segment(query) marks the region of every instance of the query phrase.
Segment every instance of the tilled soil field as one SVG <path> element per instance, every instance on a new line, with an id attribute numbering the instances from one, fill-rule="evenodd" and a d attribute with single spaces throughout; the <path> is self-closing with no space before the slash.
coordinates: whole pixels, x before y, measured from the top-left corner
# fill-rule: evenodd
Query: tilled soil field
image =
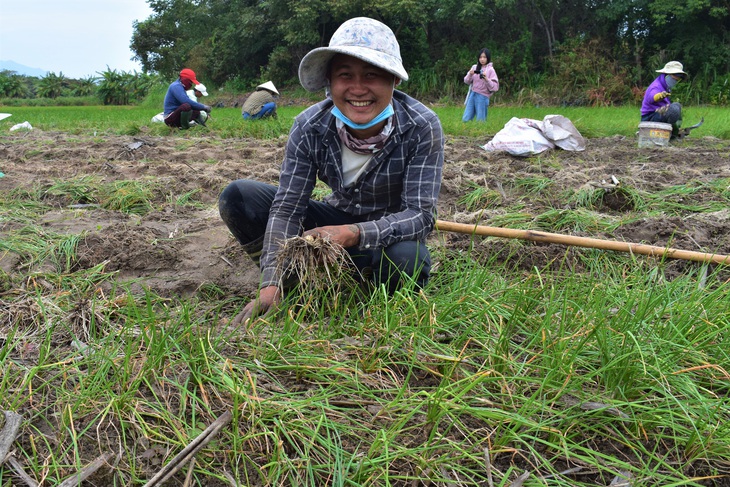
<path id="1" fill-rule="evenodd" d="M 105 263 L 107 270 L 117 271 L 117 280 L 151 288 L 158 293 L 188 295 L 210 283 L 239 296 L 248 296 L 257 288 L 258 270 L 241 251 L 217 213 L 217 196 L 230 180 L 249 177 L 276 184 L 286 140 L 220 139 L 202 133 L 193 138 L 110 136 L 92 137 L 37 131 L 4 136 L 0 140 L 0 191 L 40 191 L 48 207 L 38 223 L 45 231 L 81 235 L 76 266 L 86 268 Z M 730 254 L 730 208 L 707 212 L 695 211 L 704 204 L 702 186 L 730 176 L 730 142 L 708 138 L 688 139 L 666 148 L 640 149 L 632 137 L 589 139 L 585 152 L 555 150 L 528 159 L 481 149 L 486 140 L 447 138 L 443 184 L 439 204 L 439 219 L 488 225 L 491 218 L 500 217 L 520 199 L 522 218 L 536 217 L 552 209 L 570 209 L 569 195 L 587 187 L 598 188 L 617 179 L 623 187 L 655 195 L 674 187 L 697 187 L 696 191 L 675 195 L 677 212 L 643 217 L 610 231 L 570 231 L 576 235 L 723 254 Z M 86 180 L 92 185 L 126 181 L 152 183 L 152 209 L 139 215 L 109 210 L 84 199 L 75 199 L 48 188 Z M 518 265 L 543 267 L 573 251 L 556 244 L 534 244 L 521 248 Z M 619 218 L 637 210 L 625 192 L 607 193 L 593 210 L 595 218 Z M 481 239 L 474 248 L 484 256 L 504 254 L 503 258 L 517 259 L 505 239 Z M 30 271 L 18 255 L 7 252 L 0 254 L 0 269 L 11 275 Z M 432 244 L 458 248 L 470 245 L 471 236 L 445 233 L 438 238 L 433 233 Z M 6 217 L 0 224 L 0 238 L 26 223 Z M 490 190 L 492 198 L 483 197 L 483 209 L 468 201 L 468 196 L 479 190 Z M 539 192 L 529 196 L 525 181 L 550 181 Z M 195 204 L 175 204 L 186 194 Z M 683 260 L 669 264 L 678 270 L 689 264 Z"/>
<path id="2" fill-rule="evenodd" d="M 62 293 L 50 285 L 43 292 L 42 271 L 53 271 L 53 262 L 32 260 L 2 243 L 25 231 L 55 239 L 59 234 L 79 236 L 70 268 L 80 270 L 101 266 L 115 275 L 102 286 L 123 284 L 137 291 L 148 289 L 160 296 L 193 296 L 210 286 L 232 298 L 249 299 L 256 290 L 260 274 L 221 221 L 217 209 L 218 194 L 231 180 L 248 177 L 276 184 L 286 140 L 221 139 L 203 131 L 179 136 L 89 136 L 37 131 L 0 136 L 0 191 L 11 201 L 26 201 L 26 208 L 0 213 L 0 342 L 24 314 L 34 314 L 32 307 L 17 303 L 12 314 L 3 303 L 32 292 Z M 439 205 L 440 220 L 509 226 L 508 222 L 567 234 L 730 255 L 730 141 L 707 138 L 689 138 L 665 148 L 639 149 L 635 139 L 620 137 L 588 140 L 585 152 L 555 150 L 528 159 L 482 150 L 487 140 L 448 137 L 446 147 L 444 175 Z M 503 261 L 526 270 L 568 266 L 577 273 L 583 271 L 582 249 L 553 244 L 525 242 L 434 231 L 430 243 L 437 259 L 449 259 L 450 250 L 471 252 L 475 259 Z M 129 183 L 130 199 L 146 190 L 144 201 L 131 201 L 124 212 L 103 203 L 102 188 L 115 187 L 118 194 Z M 684 260 L 670 260 L 662 266 L 669 278 L 698 263 Z M 38 352 L 29 340 L 28 347 L 10 352 L 19 363 L 32 363 Z M 116 448 L 114 441 L 83 444 L 88 459 L 97 457 L 98 452 Z M 575 213 L 570 210 L 585 210 L 583 223 L 560 222 Z M 153 448 L 141 447 L 140 464 L 157 455 Z M 25 434 L 18 440 L 29 453 L 33 448 Z M 603 192 L 588 205 L 576 195 L 594 195 Z M 60 347 L 71 347 L 72 339 L 54 340 Z M 158 469 L 158 463 L 148 462 L 150 475 Z M 97 485 L 111 485 L 103 475 Z M 81 303 L 77 313 L 88 312 Z M 606 445 L 607 450 L 625 445 Z"/>

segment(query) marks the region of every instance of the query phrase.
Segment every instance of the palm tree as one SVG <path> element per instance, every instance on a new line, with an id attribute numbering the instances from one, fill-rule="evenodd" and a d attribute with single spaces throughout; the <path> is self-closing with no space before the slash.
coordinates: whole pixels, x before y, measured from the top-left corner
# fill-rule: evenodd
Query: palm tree
<path id="1" fill-rule="evenodd" d="M 97 82 L 98 78 L 92 76 L 88 76 L 77 81 L 73 90 L 73 94 L 76 96 L 88 96 L 92 95 L 96 92 L 97 88 Z"/>
<path id="2" fill-rule="evenodd" d="M 67 84 L 67 80 L 61 71 L 58 75 L 50 71 L 46 76 L 41 78 L 37 87 L 37 93 L 39 97 L 56 98 L 62 95 L 63 91 Z"/>
<path id="3" fill-rule="evenodd" d="M 99 73 L 101 77 L 97 93 L 104 105 L 124 105 L 129 102 L 131 89 L 130 84 L 130 75 L 123 71 L 119 72 L 115 70 L 111 69 L 107 65 L 107 71 Z"/>
<path id="4" fill-rule="evenodd" d="M 29 89 L 23 81 L 22 77 L 18 75 L 15 71 L 2 70 L 0 73 L 0 96 L 11 98 L 25 98 L 29 96 Z"/>

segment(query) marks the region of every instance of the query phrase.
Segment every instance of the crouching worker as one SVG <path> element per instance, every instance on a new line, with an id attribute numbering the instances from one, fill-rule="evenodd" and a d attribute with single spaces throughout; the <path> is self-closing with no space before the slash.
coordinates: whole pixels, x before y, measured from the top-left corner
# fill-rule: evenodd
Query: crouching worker
<path id="1" fill-rule="evenodd" d="M 252 180 L 237 180 L 228 185 L 219 198 L 219 208 L 222 219 L 255 262 L 260 258 L 261 276 L 259 294 L 232 321 L 236 325 L 276 308 L 281 302 L 281 276 L 277 274 L 276 258 L 284 240 L 297 234 L 321 236 L 345 248 L 363 275 L 371 275 L 376 285 L 384 285 L 391 294 L 412 279 L 418 287 L 425 285 L 430 274 L 430 255 L 424 241 L 434 226 L 436 205 L 441 184 L 444 142 L 442 128 L 437 116 L 420 102 L 394 88 L 409 78 L 402 64 L 399 45 L 391 29 L 376 20 L 361 17 L 348 20 L 335 32 L 328 46 L 312 50 L 303 58 L 299 67 L 299 80 L 306 90 L 315 91 L 327 88 L 331 96 L 300 113 L 291 129 L 277 187 Z M 318 176 L 333 191 L 321 202 L 310 199 Z"/>
<path id="2" fill-rule="evenodd" d="M 272 117 L 276 118 L 276 106 L 275 99 L 279 94 L 273 82 L 269 81 L 258 86 L 255 91 L 248 96 L 243 105 L 242 110 L 242 115 L 243 119 L 259 119 L 268 117 Z"/>
<path id="3" fill-rule="evenodd" d="M 186 68 L 181 71 L 178 79 L 170 84 L 164 100 L 164 120 L 167 125 L 173 127 L 178 127 L 182 129 L 189 129 L 191 120 L 201 125 L 205 125 L 205 121 L 211 110 L 210 106 L 198 102 L 190 98 L 186 91 L 192 89 L 196 85 L 201 85 L 197 79 L 193 70 Z M 206 117 L 201 116 L 201 112 L 205 113 Z"/>
<path id="4" fill-rule="evenodd" d="M 656 71 L 661 74 L 650 84 L 645 93 L 642 104 L 641 111 L 641 121 L 646 122 L 655 122 L 671 124 L 673 137 L 677 135 L 682 122 L 682 108 L 679 102 L 671 102 L 670 97 L 672 88 L 680 81 L 687 79 L 688 75 L 683 70 L 683 66 L 680 62 L 674 61 L 670 61 L 661 69 Z"/>

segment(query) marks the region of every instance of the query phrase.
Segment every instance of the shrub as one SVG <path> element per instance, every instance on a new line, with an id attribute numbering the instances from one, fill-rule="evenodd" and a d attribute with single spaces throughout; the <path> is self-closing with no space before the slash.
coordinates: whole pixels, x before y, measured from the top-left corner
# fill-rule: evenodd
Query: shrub
<path id="1" fill-rule="evenodd" d="M 605 43 L 598 39 L 586 41 L 574 39 L 559 46 L 555 55 L 550 61 L 544 87 L 546 93 L 552 104 L 604 106 L 624 103 L 632 100 L 632 91 L 626 80 L 630 79 L 626 68 L 620 66 L 604 48 Z"/>
<path id="2" fill-rule="evenodd" d="M 721 106 L 726 106 L 730 104 L 730 75 L 728 75 L 716 79 L 712 85 L 708 89 L 710 104 Z"/>

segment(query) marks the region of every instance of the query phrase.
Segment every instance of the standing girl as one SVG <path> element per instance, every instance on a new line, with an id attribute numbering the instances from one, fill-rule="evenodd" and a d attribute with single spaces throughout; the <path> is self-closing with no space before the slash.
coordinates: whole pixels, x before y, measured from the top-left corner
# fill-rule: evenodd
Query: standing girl
<path id="1" fill-rule="evenodd" d="M 473 65 L 464 78 L 464 82 L 470 86 L 469 92 L 465 104 L 466 106 L 462 121 L 467 122 L 471 120 L 475 117 L 477 121 L 486 121 L 490 98 L 499 88 L 499 83 L 497 75 L 491 62 L 491 55 L 489 49 L 485 48 L 480 51 L 477 64 Z"/>

